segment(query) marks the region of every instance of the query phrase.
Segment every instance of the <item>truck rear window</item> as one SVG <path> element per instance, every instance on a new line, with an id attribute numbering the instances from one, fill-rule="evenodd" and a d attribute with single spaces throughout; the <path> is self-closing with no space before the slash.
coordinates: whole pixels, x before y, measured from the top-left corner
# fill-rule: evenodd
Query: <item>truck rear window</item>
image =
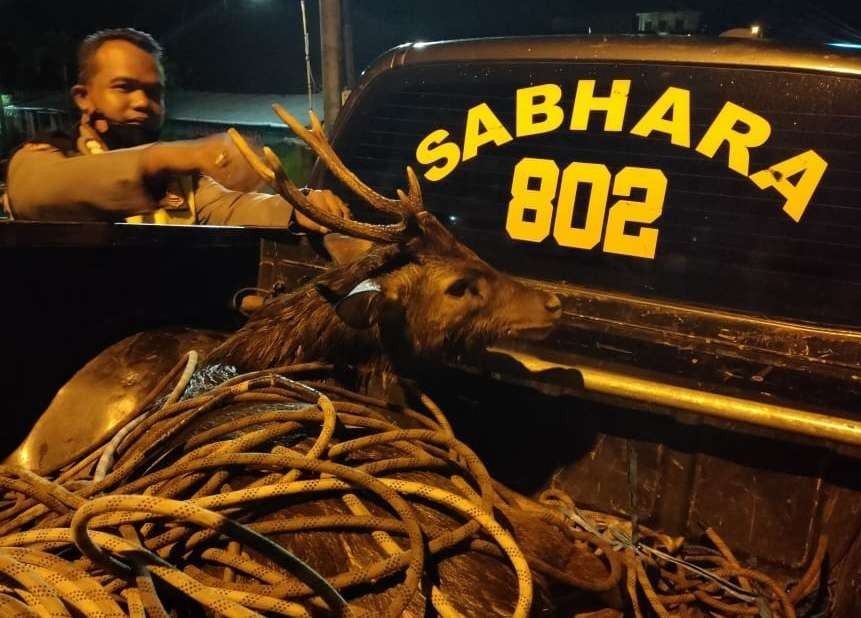
<path id="1" fill-rule="evenodd" d="M 660 298 L 792 319 L 861 326 L 861 128 L 857 103 L 861 98 L 861 81 L 857 77 L 809 72 L 649 63 L 500 62 L 409 65 L 385 72 L 374 80 L 347 118 L 337 144 L 349 166 L 375 187 L 390 192 L 405 184 L 404 167 L 411 164 L 422 179 L 426 206 L 495 265 L 520 275 Z"/>

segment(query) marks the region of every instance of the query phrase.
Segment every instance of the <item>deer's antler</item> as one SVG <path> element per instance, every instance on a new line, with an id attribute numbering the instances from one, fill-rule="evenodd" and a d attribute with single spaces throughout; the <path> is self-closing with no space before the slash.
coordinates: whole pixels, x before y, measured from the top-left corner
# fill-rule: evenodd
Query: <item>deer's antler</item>
<path id="1" fill-rule="evenodd" d="M 403 213 L 398 211 L 400 222 L 393 224 L 370 224 L 341 218 L 316 208 L 287 176 L 279 159 L 270 148 L 264 147 L 265 162 L 261 160 L 237 131 L 231 128 L 228 134 L 242 154 L 257 173 L 296 208 L 310 219 L 331 230 L 372 241 L 387 243 L 397 243 L 408 239 L 407 226 Z"/>
<path id="2" fill-rule="evenodd" d="M 313 111 L 309 111 L 311 130 L 307 128 L 279 104 L 274 104 L 273 109 L 282 121 L 313 150 L 330 171 L 352 191 L 376 210 L 402 216 L 406 212 L 416 214 L 424 209 L 418 179 L 408 166 L 407 170 L 409 193 L 405 195 L 402 191 L 398 190 L 398 200 L 388 198 L 378 193 L 366 185 L 347 167 L 336 153 L 326 137 L 318 118 Z"/>

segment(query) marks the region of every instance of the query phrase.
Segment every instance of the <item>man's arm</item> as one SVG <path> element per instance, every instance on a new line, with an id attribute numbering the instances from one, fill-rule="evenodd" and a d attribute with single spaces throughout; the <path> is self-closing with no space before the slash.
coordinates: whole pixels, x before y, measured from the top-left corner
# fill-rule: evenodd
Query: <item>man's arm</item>
<path id="1" fill-rule="evenodd" d="M 23 147 L 11 160 L 7 177 L 7 188 L 12 212 L 16 218 L 38 220 L 121 220 L 128 216 L 157 210 L 169 176 L 202 172 L 201 181 L 196 191 L 196 205 L 199 222 L 206 224 L 287 227 L 293 217 L 293 207 L 279 196 L 231 191 L 211 179 L 208 174 L 224 171 L 224 161 L 241 161 L 241 155 L 232 152 L 232 145 L 222 134 L 196 140 L 152 144 L 145 146 L 90 155 L 69 157 L 50 145 L 34 144 Z M 308 198 L 315 206 L 337 216 L 350 217 L 349 208 L 330 191 L 313 191 Z M 296 223 L 307 230 L 321 232 L 326 230 L 297 212 Z"/>
<path id="2" fill-rule="evenodd" d="M 195 193 L 197 215 L 199 223 L 213 225 L 259 226 L 288 228 L 293 216 L 293 207 L 280 196 L 257 193 L 244 193 L 227 189 L 208 176 L 201 176 Z"/>
<path id="3" fill-rule="evenodd" d="M 276 227 L 286 228 L 294 218 L 296 223 L 305 230 L 323 233 L 329 231 L 305 216 L 301 212 L 295 211 L 292 205 L 280 196 L 257 193 L 245 193 L 229 190 L 208 176 L 201 176 L 195 195 L 198 220 L 201 224 Z M 350 219 L 351 213 L 346 204 L 332 192 L 327 190 L 313 190 L 306 196 L 313 206 L 332 215 Z"/>
<path id="4" fill-rule="evenodd" d="M 128 216 L 156 210 L 170 175 L 212 171 L 219 168 L 219 159 L 229 145 L 223 135 L 196 140 L 160 143 L 90 155 L 67 157 L 59 150 L 48 144 L 28 144 L 16 153 L 10 162 L 7 177 L 7 188 L 12 212 L 16 218 L 38 220 L 121 220 Z"/>
<path id="5" fill-rule="evenodd" d="M 120 220 L 127 216 L 156 209 L 158 205 L 148 187 L 143 173 L 142 156 L 144 148 L 127 149 L 86 156 L 67 157 L 57 149 L 47 144 L 28 144 L 18 151 L 10 160 L 7 177 L 7 190 L 12 212 L 17 219 L 34 220 Z"/>

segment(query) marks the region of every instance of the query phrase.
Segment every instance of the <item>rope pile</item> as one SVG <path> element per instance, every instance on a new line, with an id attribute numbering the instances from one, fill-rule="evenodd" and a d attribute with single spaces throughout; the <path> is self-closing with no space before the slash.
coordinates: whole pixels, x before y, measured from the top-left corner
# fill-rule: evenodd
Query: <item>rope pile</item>
<path id="1" fill-rule="evenodd" d="M 392 405 L 326 383 L 295 379 L 326 371 L 326 365 L 311 363 L 240 375 L 202 394 L 181 399 L 197 362 L 193 352 L 167 375 L 144 402 L 140 414 L 81 459 L 49 479 L 10 465 L 0 468 L 0 615 L 43 616 L 165 617 L 193 606 L 224 616 L 381 615 L 367 610 L 366 597 L 386 589 L 385 616 L 398 616 L 428 600 L 440 617 L 459 616 L 458 603 L 428 571 L 436 559 L 473 551 L 507 562 L 517 581 L 512 616 L 528 616 L 533 600 L 533 572 L 557 584 L 598 592 L 625 586 L 635 616 L 643 616 L 640 592 L 657 616 L 686 615 L 687 608 L 702 607 L 718 613 L 795 618 L 794 605 L 816 588 L 825 542 L 802 580 L 788 592 L 761 572 L 742 568 L 712 530 L 716 552 L 679 558 L 682 542 L 640 527 L 636 543 L 622 520 L 578 510 L 568 496 L 552 489 L 535 502 L 494 481 L 473 451 L 456 439 L 444 414 L 428 397 L 420 397 L 425 411 L 397 408 L 416 428 L 405 429 L 394 423 Z M 360 557 L 345 571 L 321 575 L 320 556 L 297 554 L 271 539 L 311 533 L 357 533 L 370 538 L 377 553 Z M 548 526 L 605 568 L 600 577 L 561 568 L 546 556 L 527 555 L 508 523 L 525 517 Z M 290 514 L 291 507 L 334 497 L 340 509 L 317 515 Z M 430 504 L 455 522 L 443 529 L 423 515 Z M 207 420 L 227 409 L 236 412 L 207 425 Z M 425 482 L 431 472 L 443 481 L 439 486 Z"/>
<path id="2" fill-rule="evenodd" d="M 817 591 L 828 544 L 828 536 L 821 535 L 813 558 L 800 580 L 788 589 L 763 572 L 742 566 L 724 541 L 713 528 L 705 529 L 705 536 L 712 546 L 685 546 L 685 538 L 674 538 L 643 526 L 637 526 L 635 535 L 633 524 L 603 513 L 578 510 L 568 495 L 556 489 L 548 489 L 538 499 L 544 506 L 554 506 L 575 525 L 610 542 L 615 550 L 621 553 L 625 572 L 625 588 L 631 604 L 631 614 L 637 618 L 645 616 L 640 594 L 657 617 L 705 615 L 726 616 L 751 616 L 796 618 L 796 605 Z M 693 614 L 694 607 L 702 613 Z"/>

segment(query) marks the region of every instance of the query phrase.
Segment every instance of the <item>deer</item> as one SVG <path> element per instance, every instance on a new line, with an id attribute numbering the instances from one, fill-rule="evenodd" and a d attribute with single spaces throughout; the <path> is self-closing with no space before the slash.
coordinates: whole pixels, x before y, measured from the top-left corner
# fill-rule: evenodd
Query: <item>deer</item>
<path id="1" fill-rule="evenodd" d="M 424 207 L 420 185 L 412 168 L 407 167 L 408 193 L 398 190 L 398 199 L 383 197 L 349 171 L 329 143 L 313 111 L 310 131 L 278 104 L 274 111 L 315 153 L 321 162 L 349 189 L 374 211 L 398 218 L 394 224 L 372 224 L 336 217 L 316 208 L 286 175 L 272 150 L 264 149 L 265 164 L 234 129 L 228 133 L 254 169 L 304 215 L 339 234 L 328 234 L 323 242 L 336 265 L 298 290 L 268 302 L 209 356 L 209 363 L 230 364 L 247 371 L 307 360 L 329 361 L 337 366 L 352 365 L 372 373 L 402 375 L 418 360 L 439 360 L 456 353 L 487 346 L 499 338 L 515 336 L 537 338 L 547 334 L 559 319 L 563 308 L 557 295 L 528 286 L 496 270 L 457 239 Z"/>

